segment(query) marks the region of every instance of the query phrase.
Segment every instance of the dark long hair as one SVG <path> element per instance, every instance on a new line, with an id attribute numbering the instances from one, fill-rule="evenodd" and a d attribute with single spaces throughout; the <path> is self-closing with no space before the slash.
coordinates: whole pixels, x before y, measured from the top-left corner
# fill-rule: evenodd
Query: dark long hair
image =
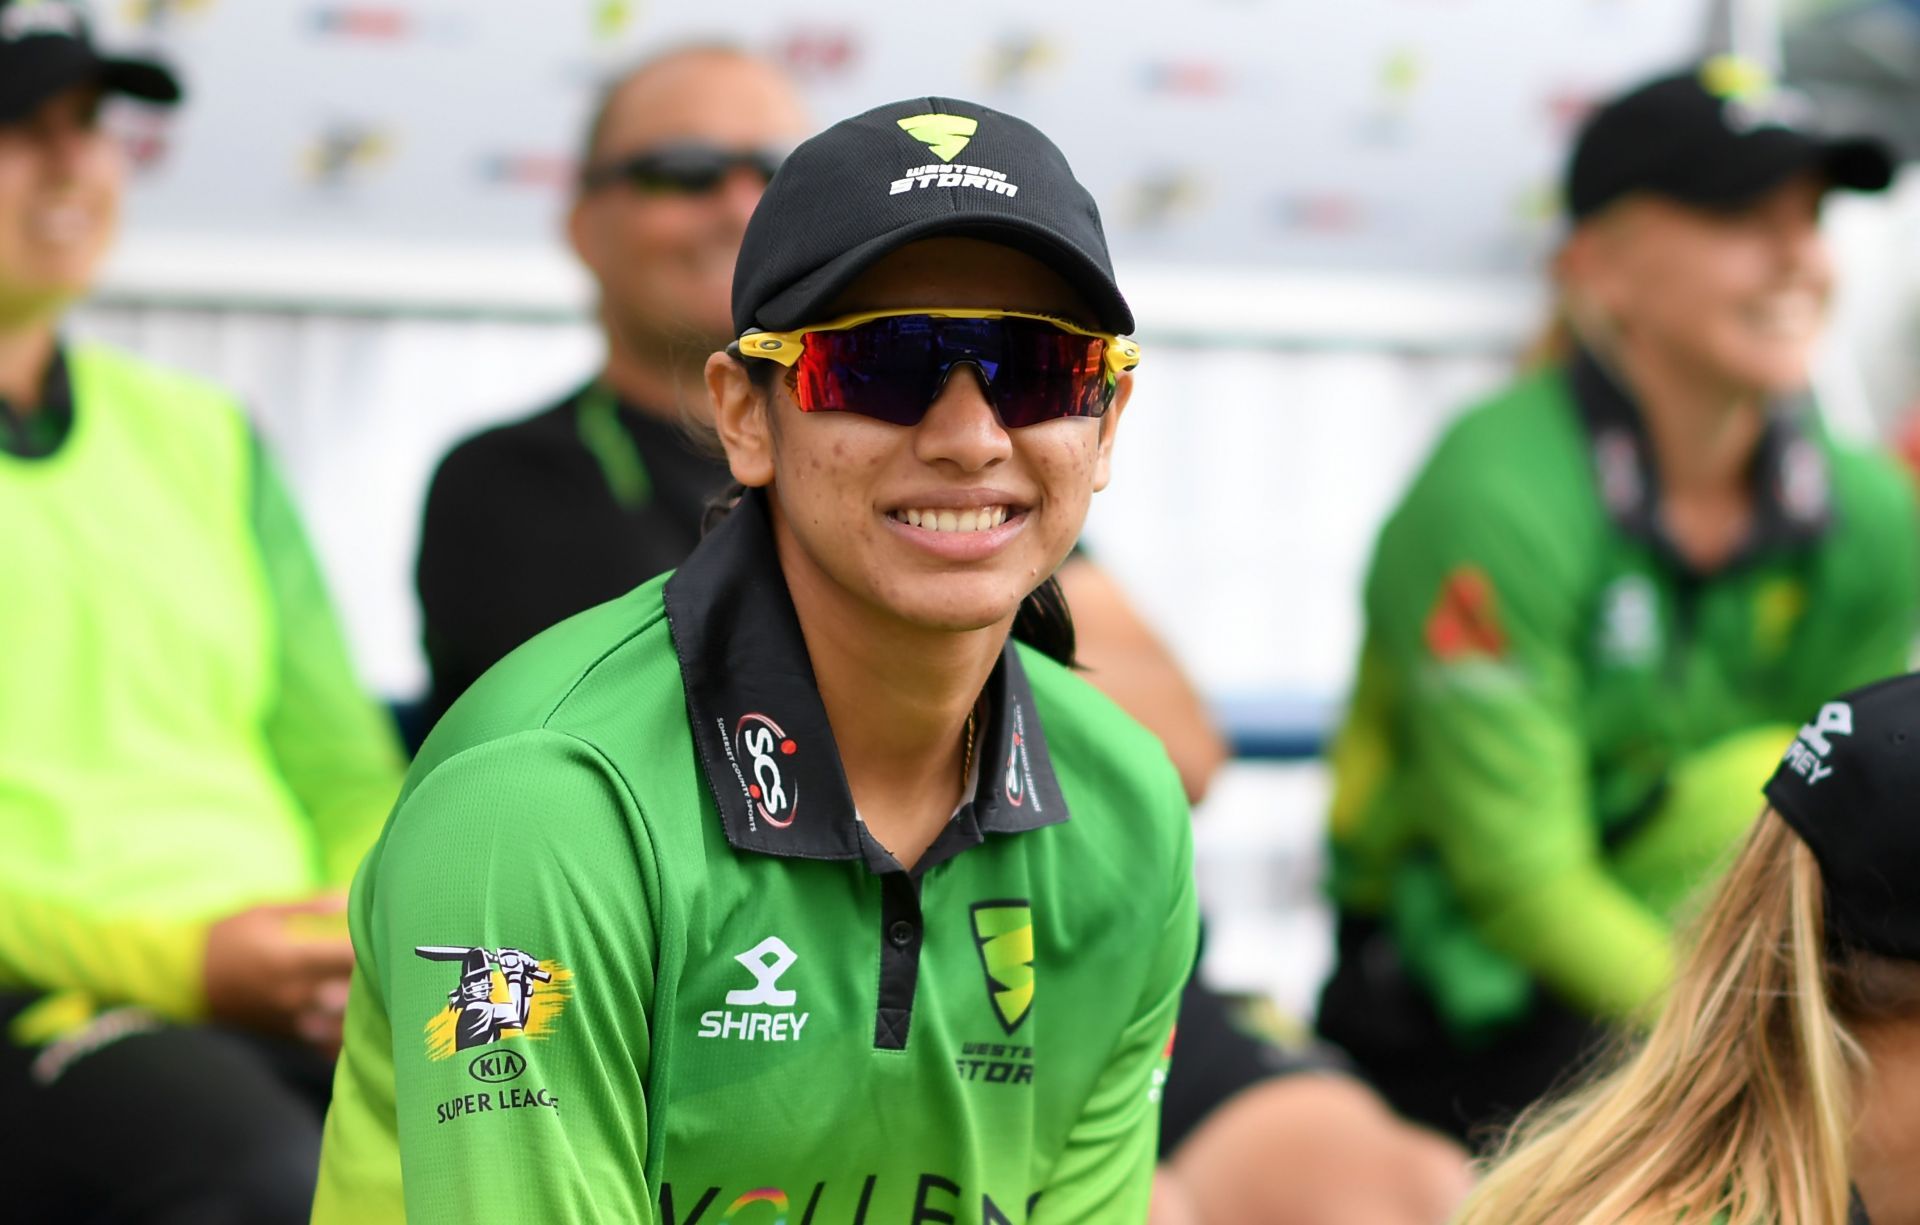
<path id="1" fill-rule="evenodd" d="M 1071 613 L 1063 590 L 1056 576 L 1051 575 L 1023 599 L 1016 613 L 1012 631 L 1014 637 L 1068 668 L 1076 668 L 1076 635 Z M 702 533 L 709 531 L 733 509 L 747 489 L 735 482 L 709 503 L 703 519 Z M 769 361 L 743 361 L 751 382 L 763 392 L 769 391 L 778 365 Z"/>

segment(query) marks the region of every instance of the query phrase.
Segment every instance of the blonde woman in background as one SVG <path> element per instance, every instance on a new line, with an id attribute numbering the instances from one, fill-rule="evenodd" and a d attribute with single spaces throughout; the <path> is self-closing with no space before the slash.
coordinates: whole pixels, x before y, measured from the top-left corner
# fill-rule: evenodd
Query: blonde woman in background
<path id="1" fill-rule="evenodd" d="M 1674 991 L 1639 1052 L 1591 1086 L 1524 1119 L 1462 1216 L 1460 1225 L 1612 1225 L 1617 1222 L 1709 1222 L 1715 1225 L 1912 1225 L 1920 1216 L 1920 888 L 1920 692 L 1920 673 L 1881 682 L 1827 704 L 1800 732 L 1768 786 L 1769 807 L 1702 915 Z"/>

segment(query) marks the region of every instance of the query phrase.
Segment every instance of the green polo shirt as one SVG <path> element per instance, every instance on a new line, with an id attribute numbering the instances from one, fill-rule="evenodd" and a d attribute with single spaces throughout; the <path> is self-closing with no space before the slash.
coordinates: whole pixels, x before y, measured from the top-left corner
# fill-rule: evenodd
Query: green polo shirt
<path id="1" fill-rule="evenodd" d="M 1453 425 L 1382 531 L 1365 592 L 1367 630 L 1351 712 L 1334 752 L 1333 894 L 1345 913 L 1385 924 L 1407 969 L 1458 1032 L 1470 1033 L 1524 1014 L 1536 982 L 1596 1016 L 1626 1014 L 1658 997 L 1670 977 L 1672 915 L 1748 827 L 1761 802 L 1758 791 L 1803 714 L 1834 693 L 1905 669 L 1920 610 L 1920 546 L 1910 479 L 1888 459 L 1837 445 L 1806 406 L 1780 406 L 1754 459 L 1754 530 L 1739 554 L 1710 574 L 1687 565 L 1662 531 L 1651 450 L 1637 407 L 1592 358 L 1529 377 Z"/>
<path id="2" fill-rule="evenodd" d="M 515 652 L 457 703 L 426 745 L 395 813 L 356 881 L 350 917 L 359 962 L 323 1154 L 316 1222 L 497 1219 L 726 1225 L 1142 1221 L 1150 1189 L 1160 1091 L 1176 1008 L 1197 940 L 1189 829 L 1179 781 L 1156 740 L 1068 671 L 1024 648 L 1008 646 L 981 697 L 981 764 L 973 793 L 912 872 L 902 870 L 855 814 L 775 553 L 762 496 L 750 495 L 677 572 L 566 622 Z"/>

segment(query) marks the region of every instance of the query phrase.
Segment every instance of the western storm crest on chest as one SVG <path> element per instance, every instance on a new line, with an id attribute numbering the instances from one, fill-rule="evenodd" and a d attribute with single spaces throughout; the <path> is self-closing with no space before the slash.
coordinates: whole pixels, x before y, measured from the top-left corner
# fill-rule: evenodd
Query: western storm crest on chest
<path id="1" fill-rule="evenodd" d="M 1026 899 L 984 901 L 971 906 L 973 934 L 986 978 L 989 998 L 1000 1022 L 1009 1035 L 1018 1030 L 1030 1010 L 1034 993 L 1034 945 L 1031 907 Z"/>
<path id="2" fill-rule="evenodd" d="M 783 829 L 790 827 L 796 818 L 799 799 L 798 779 L 789 768 L 798 750 L 797 742 L 769 717 L 756 712 L 743 715 L 736 723 L 728 742 L 733 765 L 747 798 L 749 810 L 774 828 Z"/>

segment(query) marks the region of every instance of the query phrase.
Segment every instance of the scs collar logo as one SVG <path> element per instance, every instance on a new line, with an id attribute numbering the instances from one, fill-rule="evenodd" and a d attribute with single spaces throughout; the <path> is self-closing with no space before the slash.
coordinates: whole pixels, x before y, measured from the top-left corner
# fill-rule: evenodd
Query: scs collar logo
<path id="1" fill-rule="evenodd" d="M 1006 798 L 1013 807 L 1023 807 L 1033 789 L 1031 763 L 1026 743 L 1023 707 L 1016 702 L 1011 705 L 1012 724 L 1003 778 Z M 1032 799 L 1036 813 L 1042 808 L 1036 794 Z"/>
<path id="2" fill-rule="evenodd" d="M 736 772 L 745 763 L 748 776 L 742 779 L 751 809 L 771 826 L 782 829 L 790 827 L 797 816 L 799 791 L 797 779 L 790 787 L 781 763 L 797 754 L 797 744 L 773 720 L 759 713 L 749 713 L 738 719 L 733 736 Z"/>

